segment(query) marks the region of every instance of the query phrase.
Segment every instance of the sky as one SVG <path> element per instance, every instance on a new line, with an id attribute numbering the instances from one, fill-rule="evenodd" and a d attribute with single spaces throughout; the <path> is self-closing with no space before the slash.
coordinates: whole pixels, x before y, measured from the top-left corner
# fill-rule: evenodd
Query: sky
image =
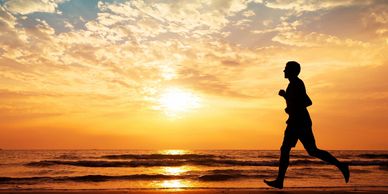
<path id="1" fill-rule="evenodd" d="M 388 54 L 388 5 L 386 1 L 360 0 L 323 1 L 315 0 L 157 0 L 153 1 L 141 0 L 122 1 L 118 0 L 0 0 L 0 148 L 7 149 L 279 149 L 286 124 L 285 101 L 277 95 L 279 90 L 287 88 L 288 80 L 284 78 L 283 71 L 286 61 L 298 61 L 302 66 L 301 77 L 314 104 L 309 109 L 313 122 L 313 128 L 318 147 L 325 149 L 388 149 Z"/>

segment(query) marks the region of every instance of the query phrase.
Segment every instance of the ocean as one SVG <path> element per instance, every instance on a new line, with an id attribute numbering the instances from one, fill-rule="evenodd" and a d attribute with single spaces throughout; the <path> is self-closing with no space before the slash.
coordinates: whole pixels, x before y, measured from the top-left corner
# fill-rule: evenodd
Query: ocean
<path id="1" fill-rule="evenodd" d="M 151 189 L 172 188 L 176 189 L 183 188 L 266 188 L 263 179 L 272 179 L 276 177 L 279 151 L 251 150 L 162 150 L 158 151 L 152 150 L 0 150 L 0 189 Z M 290 164 L 286 177 L 285 187 L 388 187 L 388 151 L 329 151 L 341 161 L 349 162 L 351 175 L 349 184 L 345 184 L 342 175 L 337 168 L 310 156 L 305 151 L 297 150 L 292 150 Z"/>

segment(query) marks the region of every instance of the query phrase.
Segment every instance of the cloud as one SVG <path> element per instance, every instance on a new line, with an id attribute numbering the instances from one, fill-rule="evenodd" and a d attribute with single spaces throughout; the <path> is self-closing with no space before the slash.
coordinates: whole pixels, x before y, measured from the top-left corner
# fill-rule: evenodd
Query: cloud
<path id="1" fill-rule="evenodd" d="M 64 125 L 94 132 L 91 128 L 122 133 L 142 133 L 148 136 L 159 130 L 159 134 L 170 134 L 172 122 L 167 124 L 160 117 L 161 113 L 154 109 L 163 90 L 170 87 L 183 88 L 203 98 L 206 111 L 212 112 L 211 117 L 222 121 L 231 117 L 217 116 L 231 114 L 263 119 L 263 126 L 281 126 L 265 120 L 280 112 L 283 105 L 276 92 L 287 85 L 282 72 L 287 60 L 296 60 L 302 64 L 301 75 L 315 103 L 313 111 L 322 108 L 320 114 L 327 114 L 341 106 L 342 111 L 336 111 L 337 119 L 349 114 L 348 108 L 358 103 L 363 106 L 356 110 L 382 115 L 386 115 L 387 90 L 384 80 L 387 70 L 386 41 L 386 5 L 378 6 L 349 1 L 293 1 L 286 5 L 279 1 L 254 1 L 265 5 L 256 5 L 251 1 L 206 1 L 202 0 L 172 1 L 148 1 L 134 0 L 130 1 L 99 2 L 96 9 L 84 15 L 54 14 L 60 8 L 54 5 L 44 13 L 34 14 L 38 9 L 33 7 L 18 12 L 0 5 L 0 115 L 3 125 L 16 127 L 33 123 L 39 127 Z M 257 128 L 257 120 L 225 126 L 239 128 L 246 125 Z M 68 1 L 69 5 L 76 7 L 81 1 Z M 208 122 L 216 128 L 224 128 L 217 122 Z M 197 121 L 210 116 L 201 112 L 201 117 L 193 119 Z M 73 18 L 86 18 L 75 24 Z M 208 130 L 209 125 L 205 124 L 199 127 Z M 37 1 L 25 1 L 25 5 Z M 384 64 L 384 68 L 372 68 Z"/>
<path id="2" fill-rule="evenodd" d="M 58 3 L 60 3 L 64 1 L 65 0 L 30 0 L 26 1 L 22 0 L 8 0 L 4 2 L 4 7 L 10 11 L 15 14 L 20 14 L 24 15 L 36 12 L 42 12 L 53 13 L 57 12 Z"/>
<path id="3" fill-rule="evenodd" d="M 114 28 L 118 25 L 126 24 L 124 28 L 137 35 L 137 40 L 144 40 L 144 38 L 155 37 L 160 34 L 173 33 L 186 37 L 199 37 L 217 33 L 230 22 L 227 18 L 247 8 L 249 1 L 245 0 L 217 1 L 199 1 L 181 1 L 172 3 L 160 2 L 156 3 L 154 2 L 134 1 L 122 3 L 99 3 L 98 6 L 103 13 L 99 14 L 99 23 Z"/>
<path id="4" fill-rule="evenodd" d="M 243 19 L 236 21 L 234 25 L 238 27 L 240 28 L 238 29 L 244 29 L 250 26 L 250 23 L 252 23 L 252 20 L 246 19 Z"/>
<path id="5" fill-rule="evenodd" d="M 106 105 L 115 100 L 110 96 L 95 94 L 76 93 L 49 91 L 39 91 L 35 89 L 31 90 L 14 90 L 0 89 L 0 100 L 1 104 L 0 109 L 0 115 L 2 115 L 2 119 L 9 119 L 17 121 L 30 121 L 38 119 L 48 119 L 46 118 L 73 116 L 76 114 L 81 114 L 88 113 L 92 115 L 93 113 L 89 106 L 93 105 L 93 109 L 97 110 L 100 108 L 106 108 Z M 88 103 L 89 104 L 81 103 L 87 99 Z"/>
<path id="6" fill-rule="evenodd" d="M 4 7 L 0 5 L 0 15 L 1 21 L 7 24 L 8 26 L 9 27 L 13 27 L 15 25 L 16 19 L 12 14 L 7 11 Z"/>
<path id="7" fill-rule="evenodd" d="M 281 43 L 286 45 L 302 47 L 302 46 L 306 47 L 310 47 L 323 46 L 331 45 L 356 46 L 364 46 L 364 47 L 368 46 L 368 43 L 365 43 L 361 41 L 358 41 L 350 39 L 342 39 L 335 36 L 324 34 L 314 32 L 306 33 L 299 31 L 285 31 L 287 32 L 282 32 L 278 33 L 275 37 L 272 38 L 273 41 Z"/>
<path id="8" fill-rule="evenodd" d="M 246 10 L 248 11 L 244 11 L 242 14 L 246 17 L 250 17 L 255 16 L 255 12 L 251 10 Z"/>
<path id="9" fill-rule="evenodd" d="M 0 88 L 12 91 L 35 91 L 45 94 L 50 91 L 56 91 L 66 94 L 77 93 L 86 97 L 63 97 L 63 105 L 57 105 L 61 110 L 68 111 L 65 106 L 72 107 L 80 106 L 87 112 L 86 99 L 101 95 L 113 97 L 113 100 L 91 100 L 97 105 L 104 107 L 121 107 L 112 111 L 122 111 L 127 106 L 136 109 L 147 109 L 154 103 L 158 94 L 165 86 L 174 85 L 191 89 L 196 92 L 225 99 L 233 98 L 252 99 L 269 98 L 282 84 L 281 71 L 285 62 L 291 58 L 311 64 L 309 76 L 313 76 L 318 72 L 340 66 L 352 66 L 355 60 L 358 64 L 367 65 L 369 60 L 377 61 L 384 57 L 378 50 L 382 48 L 371 39 L 370 42 L 302 29 L 308 21 L 304 18 L 291 16 L 284 11 L 278 20 L 270 18 L 254 20 L 243 15 L 252 15 L 249 1 L 188 1 L 181 1 L 177 3 L 133 1 L 127 1 L 123 3 L 98 3 L 99 10 L 95 19 L 87 20 L 83 28 L 75 28 L 67 24 L 71 31 L 56 31 L 55 26 L 42 19 L 32 19 L 28 15 L 24 21 L 20 15 L 13 15 L 6 9 L 0 7 L 0 24 L 2 28 L 0 34 L 1 62 Z M 240 25 L 254 32 L 253 36 L 268 35 L 268 45 L 262 46 L 259 37 L 249 37 L 229 29 Z M 43 107 L 50 107 L 52 101 L 45 96 L 36 95 L 37 99 L 42 98 Z M 240 44 L 244 38 L 254 45 L 250 47 Z M 312 52 L 325 54 L 328 58 L 324 60 Z M 254 29 L 257 22 L 264 25 L 262 29 Z M 234 44 L 228 38 L 234 35 L 238 38 Z M 102 108 L 94 111 L 101 113 L 107 112 Z M 32 22 L 27 25 L 20 25 L 21 22 Z M 230 34 L 226 39 L 223 34 Z M 27 99 L 32 97 L 20 96 Z M 382 12 L 377 9 L 376 14 Z M 327 65 L 333 62 L 333 66 Z"/>
<path id="10" fill-rule="evenodd" d="M 204 72 L 197 68 L 186 67 L 181 70 L 179 78 L 172 80 L 171 83 L 175 83 L 204 93 L 205 94 L 210 95 L 221 96 L 229 98 L 255 98 L 247 94 L 242 93 L 237 90 L 232 89 L 231 83 L 223 79 L 226 78 L 222 75 L 217 75 Z"/>
<path id="11" fill-rule="evenodd" d="M 263 1 L 263 4 L 269 8 L 287 10 L 292 10 L 298 12 L 303 12 L 305 11 L 310 12 L 320 10 L 324 10 L 331 9 L 339 7 L 344 7 L 348 6 L 361 5 L 370 4 L 372 1 L 367 0 L 365 1 L 350 0 L 334 1 L 330 1 L 308 0 L 275 0 L 273 1 Z"/>
<path id="12" fill-rule="evenodd" d="M 379 5 L 371 7 L 369 11 L 369 12 L 366 13 L 362 19 L 364 26 L 372 31 L 373 29 L 375 33 L 375 34 L 383 38 L 385 38 L 386 42 L 388 43 L 388 16 L 387 5 L 382 4 L 384 5 Z"/>
<path id="13" fill-rule="evenodd" d="M 15 28 L 16 22 L 17 19 L 2 6 L 0 4 L 0 29 L 1 27 L 0 36 L 0 46 L 4 51 L 8 51 L 10 47 L 13 48 L 22 46 L 23 42 L 21 39 L 21 33 L 17 32 Z"/>

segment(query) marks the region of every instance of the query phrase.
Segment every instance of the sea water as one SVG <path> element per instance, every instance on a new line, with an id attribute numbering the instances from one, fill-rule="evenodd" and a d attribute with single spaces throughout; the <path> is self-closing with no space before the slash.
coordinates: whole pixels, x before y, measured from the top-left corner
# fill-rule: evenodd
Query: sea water
<path id="1" fill-rule="evenodd" d="M 266 188 L 263 179 L 272 179 L 276 177 L 278 168 L 279 151 L 253 150 L 124 150 L 0 150 L 0 189 L 137 189 L 172 188 L 176 189 L 183 188 Z M 341 161 L 348 162 L 350 166 L 351 177 L 348 185 L 344 181 L 342 175 L 336 167 L 307 155 L 305 151 L 292 150 L 290 161 L 290 165 L 286 176 L 285 187 L 373 187 L 388 186 L 388 151 L 329 151 Z"/>

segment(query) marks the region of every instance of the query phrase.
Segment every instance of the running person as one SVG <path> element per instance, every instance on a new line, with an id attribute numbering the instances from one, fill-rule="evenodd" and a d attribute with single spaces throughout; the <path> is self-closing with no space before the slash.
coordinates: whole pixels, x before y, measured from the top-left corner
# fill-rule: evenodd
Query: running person
<path id="1" fill-rule="evenodd" d="M 348 164 L 340 162 L 328 152 L 317 148 L 312 130 L 312 122 L 307 107 L 313 104 L 307 94 L 303 81 L 298 76 L 300 72 L 300 64 L 294 61 L 288 61 L 284 71 L 284 75 L 290 82 L 286 90 L 280 90 L 279 95 L 285 98 L 287 106 L 285 110 L 289 117 L 287 121 L 286 120 L 287 126 L 284 135 L 283 144 L 282 142 L 278 175 L 276 179 L 272 181 L 264 180 L 267 185 L 277 188 L 282 189 L 285 176 L 289 161 L 289 155 L 291 150 L 296 144 L 299 139 L 310 156 L 316 157 L 331 164 L 336 166 L 342 173 L 346 183 L 349 181 L 349 168 Z"/>

